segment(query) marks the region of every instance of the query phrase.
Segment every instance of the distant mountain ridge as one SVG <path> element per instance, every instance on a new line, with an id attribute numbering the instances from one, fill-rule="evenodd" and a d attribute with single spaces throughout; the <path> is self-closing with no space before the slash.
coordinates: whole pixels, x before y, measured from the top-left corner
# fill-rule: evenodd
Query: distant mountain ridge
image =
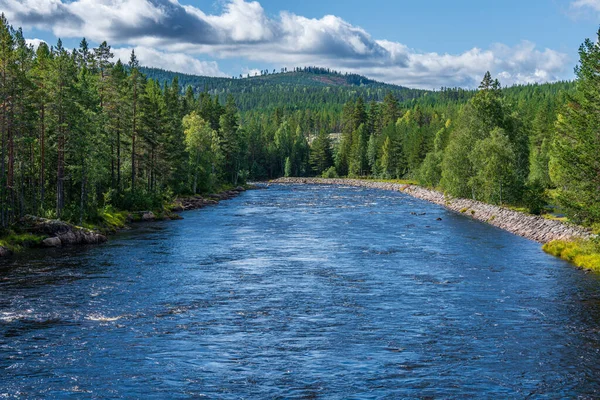
<path id="1" fill-rule="evenodd" d="M 191 87 L 196 94 L 206 92 L 212 95 L 218 95 L 223 103 L 228 95 L 232 95 L 241 111 L 267 111 L 279 108 L 290 110 L 320 110 L 324 108 L 340 111 L 345 103 L 361 97 L 367 102 L 382 102 L 387 93 L 392 93 L 407 109 L 418 103 L 424 106 L 431 106 L 442 103 L 465 103 L 476 91 L 459 88 L 442 88 L 437 91 L 407 88 L 402 86 L 380 82 L 357 74 L 344 74 L 324 68 L 314 67 L 301 68 L 294 71 L 274 73 L 264 73 L 260 75 L 240 78 L 209 77 L 176 72 L 155 68 L 143 67 L 139 69 L 149 78 L 157 81 L 162 85 L 170 83 L 177 75 L 182 92 Z M 571 80 L 551 83 L 517 85 L 503 89 L 507 98 L 516 101 L 520 96 L 535 97 L 541 92 L 557 95 L 561 92 L 571 92 L 576 85 Z"/>
<path id="2" fill-rule="evenodd" d="M 226 96 L 231 94 L 242 111 L 253 109 L 267 109 L 275 107 L 294 108 L 300 105 L 304 108 L 316 108 L 319 104 L 342 105 L 349 100 L 354 100 L 361 96 L 367 101 L 382 101 L 386 94 L 390 92 L 402 102 L 420 98 L 431 92 L 426 90 L 408 88 L 392 84 L 383 83 L 357 74 L 344 74 L 324 68 L 308 67 L 289 72 L 269 73 L 264 73 L 260 75 L 240 78 L 230 78 L 201 76 L 168 71 L 156 68 L 142 67 L 141 71 L 149 78 L 156 80 L 162 84 L 170 83 L 176 75 L 183 90 L 191 86 L 195 93 L 207 92 L 213 95 Z"/>

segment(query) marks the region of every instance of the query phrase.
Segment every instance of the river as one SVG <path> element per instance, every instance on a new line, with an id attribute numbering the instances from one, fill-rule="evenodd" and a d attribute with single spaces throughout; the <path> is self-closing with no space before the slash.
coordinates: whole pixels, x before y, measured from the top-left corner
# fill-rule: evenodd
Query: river
<path id="1" fill-rule="evenodd" d="M 0 398 L 328 398 L 449 398 L 600 397 L 600 278 L 543 253 L 540 245 L 401 193 L 359 188 L 283 185 L 249 192 L 217 206 L 184 213 L 184 220 L 141 224 L 112 238 L 108 244 L 96 247 L 30 251 L 0 263 Z"/>

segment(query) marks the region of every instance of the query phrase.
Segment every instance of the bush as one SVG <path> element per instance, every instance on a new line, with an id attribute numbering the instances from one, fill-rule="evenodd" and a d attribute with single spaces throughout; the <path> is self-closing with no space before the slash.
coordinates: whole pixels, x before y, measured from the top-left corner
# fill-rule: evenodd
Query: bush
<path id="1" fill-rule="evenodd" d="M 165 201 L 169 199 L 169 193 L 160 193 L 148 192 L 144 190 L 138 190 L 134 192 L 128 191 L 119 195 L 113 196 L 111 205 L 121 210 L 138 211 L 145 211 L 157 209 L 162 209 Z"/>
<path id="2" fill-rule="evenodd" d="M 336 169 L 332 166 L 322 174 L 322 177 L 325 178 L 333 179 L 334 178 L 339 178 L 339 174 L 338 176 Z"/>
<path id="3" fill-rule="evenodd" d="M 35 247 L 40 245 L 46 237 L 44 236 L 36 235 L 28 233 L 17 233 L 10 231 L 0 239 L 0 245 L 14 252 L 18 252 L 25 247 Z"/>

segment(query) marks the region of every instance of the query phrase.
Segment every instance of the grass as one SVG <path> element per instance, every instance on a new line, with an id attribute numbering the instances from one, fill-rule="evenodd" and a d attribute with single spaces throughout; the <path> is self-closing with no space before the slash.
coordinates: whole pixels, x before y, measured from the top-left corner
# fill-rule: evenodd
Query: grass
<path id="1" fill-rule="evenodd" d="M 567 217 L 559 217 L 553 214 L 542 214 L 542 217 L 545 219 L 558 221 L 563 222 L 567 222 L 569 221 Z"/>
<path id="2" fill-rule="evenodd" d="M 405 179 L 373 179 L 373 181 L 379 182 L 396 184 L 409 185 L 419 185 L 419 182 L 415 180 Z"/>
<path id="3" fill-rule="evenodd" d="M 529 208 L 521 206 L 517 206 L 506 204 L 502 204 L 501 206 L 507 209 L 518 212 L 526 214 L 530 214 L 530 212 Z"/>
<path id="4" fill-rule="evenodd" d="M 35 235 L 28 233 L 17 233 L 10 231 L 0 238 L 0 246 L 4 247 L 14 252 L 18 252 L 27 247 L 33 247 L 40 246 L 46 236 Z"/>
<path id="5" fill-rule="evenodd" d="M 581 268 L 596 272 L 600 272 L 600 243 L 596 240 L 582 240 L 568 241 L 560 240 L 549 242 L 543 246 L 543 250 L 550 254 L 570 262 Z"/>
<path id="6" fill-rule="evenodd" d="M 130 212 L 117 210 L 110 206 L 102 209 L 98 210 L 98 214 L 94 221 L 85 223 L 83 224 L 83 228 L 106 233 L 107 232 L 114 232 L 125 227 L 129 213 Z"/>

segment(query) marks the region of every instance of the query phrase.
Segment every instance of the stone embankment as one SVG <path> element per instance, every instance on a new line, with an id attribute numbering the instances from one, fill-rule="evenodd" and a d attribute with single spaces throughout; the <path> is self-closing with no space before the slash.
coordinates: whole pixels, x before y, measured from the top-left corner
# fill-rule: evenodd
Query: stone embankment
<path id="1" fill-rule="evenodd" d="M 345 179 L 299 178 L 281 178 L 270 182 L 280 184 L 320 184 L 353 186 L 403 192 L 413 197 L 434 203 L 456 212 L 497 227 L 512 233 L 541 243 L 545 243 L 555 240 L 571 240 L 579 238 L 589 238 L 592 234 L 584 228 L 559 221 L 546 219 L 542 217 L 530 215 L 502 207 L 462 198 L 452 198 L 440 192 L 415 185 L 411 185 L 363 180 Z"/>

